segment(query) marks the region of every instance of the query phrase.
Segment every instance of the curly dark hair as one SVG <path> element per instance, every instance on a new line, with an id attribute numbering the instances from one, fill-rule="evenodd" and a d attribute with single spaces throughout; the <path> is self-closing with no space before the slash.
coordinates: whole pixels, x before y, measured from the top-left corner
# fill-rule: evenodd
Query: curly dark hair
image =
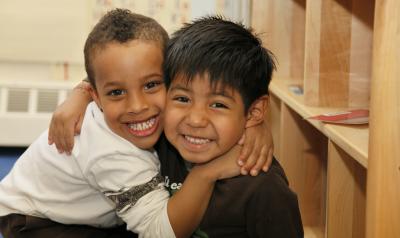
<path id="1" fill-rule="evenodd" d="M 85 67 L 88 79 L 93 87 L 96 88 L 93 69 L 92 68 L 92 60 L 96 52 L 104 48 L 106 44 L 112 42 L 125 43 L 136 39 L 152 41 L 159 43 L 161 50 L 164 50 L 169 38 L 167 33 L 163 27 L 153 19 L 142 15 L 133 13 L 126 9 L 114 9 L 105 14 L 95 26 L 89 34 L 84 47 L 84 51 Z"/>

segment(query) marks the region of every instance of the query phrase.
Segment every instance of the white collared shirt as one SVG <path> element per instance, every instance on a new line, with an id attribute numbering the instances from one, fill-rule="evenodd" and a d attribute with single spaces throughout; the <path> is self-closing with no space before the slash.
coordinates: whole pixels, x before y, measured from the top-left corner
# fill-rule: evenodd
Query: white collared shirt
<path id="1" fill-rule="evenodd" d="M 87 108 L 80 135 L 75 137 L 75 142 L 71 157 L 59 153 L 54 145 L 48 146 L 46 130 L 25 152 L 17 161 L 11 171 L 0 183 L 0 216 L 15 213 L 47 218 L 65 224 L 83 224 L 101 227 L 111 227 L 122 223 L 121 219 L 126 222 L 129 229 L 143 237 L 175 237 L 168 218 L 167 205 L 169 194 L 161 183 L 151 187 L 144 185 L 159 175 L 160 165 L 156 153 L 140 149 L 111 131 L 106 124 L 102 113 L 93 101 Z M 131 201 L 130 197 L 134 192 L 143 189 L 151 190 L 143 195 L 137 195 L 141 199 Z M 117 203 L 123 200 L 123 204 Z"/>

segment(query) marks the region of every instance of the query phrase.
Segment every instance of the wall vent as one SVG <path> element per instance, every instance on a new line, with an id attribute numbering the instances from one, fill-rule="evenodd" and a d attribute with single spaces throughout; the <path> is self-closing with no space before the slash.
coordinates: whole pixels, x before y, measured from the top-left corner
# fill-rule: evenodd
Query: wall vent
<path id="1" fill-rule="evenodd" d="M 37 108 L 37 112 L 53 112 L 58 104 L 58 90 L 52 90 L 48 89 L 50 90 L 39 90 L 38 93 Z"/>
<path id="2" fill-rule="evenodd" d="M 50 81 L 13 81 L 0 81 L 0 146 L 27 146 L 33 142 L 48 126 L 51 118 L 52 113 L 60 102 L 64 101 L 67 96 L 73 87 L 78 82 L 68 81 L 70 82 Z"/>
<path id="3" fill-rule="evenodd" d="M 28 112 L 29 108 L 29 96 L 30 92 L 29 89 L 17 88 L 12 88 L 8 90 L 7 111 L 10 112 Z"/>

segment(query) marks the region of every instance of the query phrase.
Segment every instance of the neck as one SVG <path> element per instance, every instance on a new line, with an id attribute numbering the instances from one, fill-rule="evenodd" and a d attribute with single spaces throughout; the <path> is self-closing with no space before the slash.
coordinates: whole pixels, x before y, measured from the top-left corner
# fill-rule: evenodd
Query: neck
<path id="1" fill-rule="evenodd" d="M 230 149 L 230 150 L 220 156 L 214 159 L 221 158 L 228 158 L 226 157 L 233 158 L 231 157 L 236 158 L 238 159 L 240 154 L 240 152 L 242 147 L 236 144 Z"/>

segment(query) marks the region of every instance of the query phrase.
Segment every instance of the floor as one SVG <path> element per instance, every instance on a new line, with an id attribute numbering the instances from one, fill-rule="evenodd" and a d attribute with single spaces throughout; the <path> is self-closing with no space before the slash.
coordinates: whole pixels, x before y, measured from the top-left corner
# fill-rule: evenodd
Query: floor
<path id="1" fill-rule="evenodd" d="M 22 153 L 24 152 L 26 148 L 16 148 L 4 147 L 0 147 L 0 180 L 7 175 L 7 174 L 12 167 L 15 162 Z M 3 238 L 1 234 L 0 233 L 0 238 Z"/>
<path id="2" fill-rule="evenodd" d="M 24 152 L 26 148 L 17 147 L 0 147 L 0 180 L 7 174 L 12 167 L 15 162 L 20 155 Z"/>

